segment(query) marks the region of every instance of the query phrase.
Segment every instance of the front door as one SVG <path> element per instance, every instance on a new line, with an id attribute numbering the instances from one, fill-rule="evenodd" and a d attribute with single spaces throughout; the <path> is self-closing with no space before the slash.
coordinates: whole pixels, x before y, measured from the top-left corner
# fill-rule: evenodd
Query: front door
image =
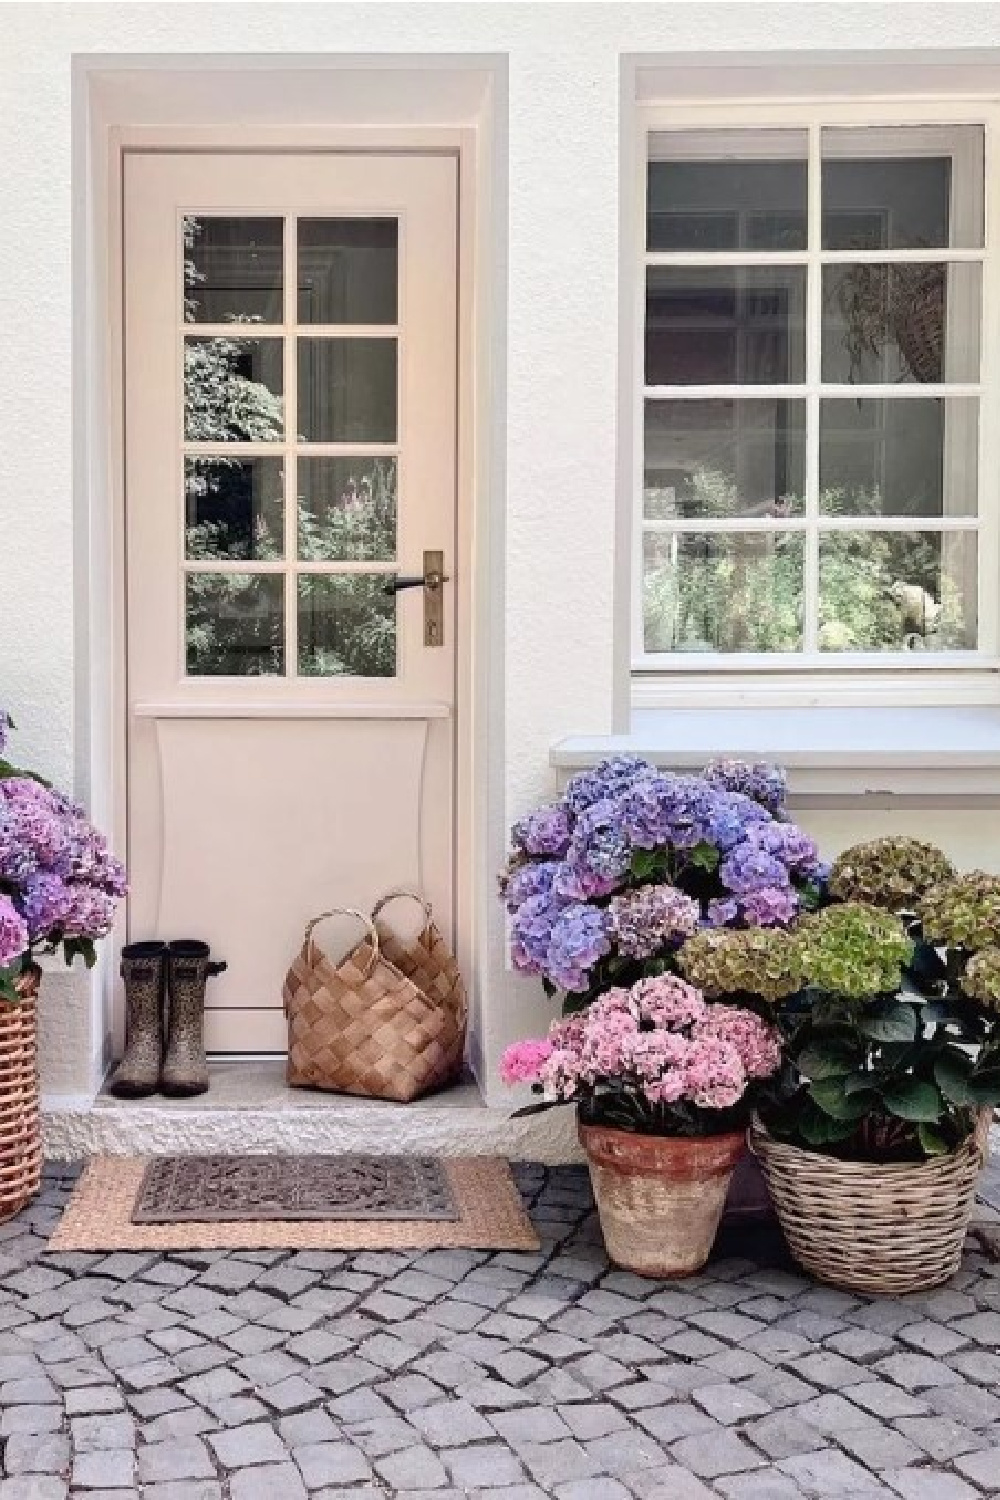
<path id="1" fill-rule="evenodd" d="M 262 1053 L 285 1049 L 280 986 L 307 919 L 332 906 L 368 908 L 390 886 L 419 886 L 447 931 L 453 918 L 456 571 L 456 161 L 446 156 L 334 154 L 133 154 L 125 160 L 124 195 L 129 937 L 206 939 L 230 967 L 210 988 L 207 1040 L 215 1053 Z M 345 924 L 329 940 L 344 946 L 356 933 Z"/>

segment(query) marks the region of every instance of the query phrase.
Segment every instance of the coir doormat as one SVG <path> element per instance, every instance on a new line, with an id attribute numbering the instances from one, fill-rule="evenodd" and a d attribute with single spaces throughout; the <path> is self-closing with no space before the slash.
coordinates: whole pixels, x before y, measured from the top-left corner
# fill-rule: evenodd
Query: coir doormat
<path id="1" fill-rule="evenodd" d="M 539 1244 L 506 1161 L 495 1158 L 441 1158 L 438 1163 L 454 1217 L 423 1217 L 425 1206 L 411 1208 L 412 1218 L 362 1216 L 371 1203 L 359 1205 L 353 1217 L 345 1217 L 349 1205 L 341 1203 L 340 1216 L 275 1218 L 262 1211 L 248 1219 L 214 1218 L 187 1219 L 164 1222 L 134 1222 L 147 1170 L 155 1158 L 97 1157 L 88 1164 L 48 1244 L 51 1251 L 242 1249 L 304 1249 L 355 1250 L 452 1248 L 538 1250 Z M 276 1157 L 270 1159 L 286 1167 L 309 1159 Z"/>

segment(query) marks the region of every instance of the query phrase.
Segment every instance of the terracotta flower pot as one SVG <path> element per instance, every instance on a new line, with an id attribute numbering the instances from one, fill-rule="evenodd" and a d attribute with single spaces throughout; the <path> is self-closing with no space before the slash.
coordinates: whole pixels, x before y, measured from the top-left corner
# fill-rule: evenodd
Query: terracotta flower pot
<path id="1" fill-rule="evenodd" d="M 747 1145 L 745 1132 L 698 1138 L 657 1137 L 579 1123 L 579 1137 L 588 1157 L 592 1183 L 608 1255 L 618 1266 L 647 1277 L 672 1278 L 692 1274 L 705 1264 L 716 1236 L 732 1174 Z"/>

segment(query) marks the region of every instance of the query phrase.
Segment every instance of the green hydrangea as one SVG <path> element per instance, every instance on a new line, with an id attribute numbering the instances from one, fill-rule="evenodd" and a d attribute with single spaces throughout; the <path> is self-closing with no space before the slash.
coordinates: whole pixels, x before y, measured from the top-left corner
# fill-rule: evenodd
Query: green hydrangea
<path id="1" fill-rule="evenodd" d="M 692 936 L 682 947 L 677 961 L 685 976 L 709 997 L 740 993 L 752 994 L 773 1002 L 792 994 L 803 987 L 804 977 L 797 936 L 778 928 L 752 928 L 744 930 L 724 929 L 706 929 Z"/>
<path id="2" fill-rule="evenodd" d="M 942 882 L 925 893 L 918 907 L 925 937 L 929 942 L 976 951 L 1000 944 L 1000 877 L 980 871 L 974 871 Z"/>
<path id="3" fill-rule="evenodd" d="M 1000 946 L 988 946 L 975 953 L 969 961 L 961 980 L 961 987 L 966 994 L 991 1009 L 1000 1010 Z"/>
<path id="4" fill-rule="evenodd" d="M 828 907 L 802 919 L 797 932 L 807 981 L 822 989 L 850 998 L 858 998 L 896 991 L 900 984 L 902 966 L 911 958 L 913 946 L 901 922 L 893 915 L 869 904 L 847 903 Z"/>
<path id="5" fill-rule="evenodd" d="M 882 838 L 852 846 L 834 859 L 828 888 L 839 901 L 865 903 L 894 912 L 912 912 L 921 896 L 931 887 L 954 876 L 954 867 L 944 853 L 934 845 L 904 836 Z"/>

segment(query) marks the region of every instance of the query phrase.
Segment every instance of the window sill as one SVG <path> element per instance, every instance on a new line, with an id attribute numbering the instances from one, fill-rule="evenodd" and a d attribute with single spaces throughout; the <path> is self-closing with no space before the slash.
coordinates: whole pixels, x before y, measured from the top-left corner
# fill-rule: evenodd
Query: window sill
<path id="1" fill-rule="evenodd" d="M 640 709 L 633 712 L 631 733 L 619 735 L 571 736 L 554 744 L 549 761 L 562 775 L 593 765 L 611 754 L 639 754 L 660 767 L 682 770 L 700 768 L 710 759 L 723 756 L 774 760 L 788 768 L 790 801 L 800 806 L 853 802 L 875 807 L 904 800 L 927 805 L 944 801 L 951 806 L 1000 805 L 1000 707 L 859 707 L 774 707 Z"/>

